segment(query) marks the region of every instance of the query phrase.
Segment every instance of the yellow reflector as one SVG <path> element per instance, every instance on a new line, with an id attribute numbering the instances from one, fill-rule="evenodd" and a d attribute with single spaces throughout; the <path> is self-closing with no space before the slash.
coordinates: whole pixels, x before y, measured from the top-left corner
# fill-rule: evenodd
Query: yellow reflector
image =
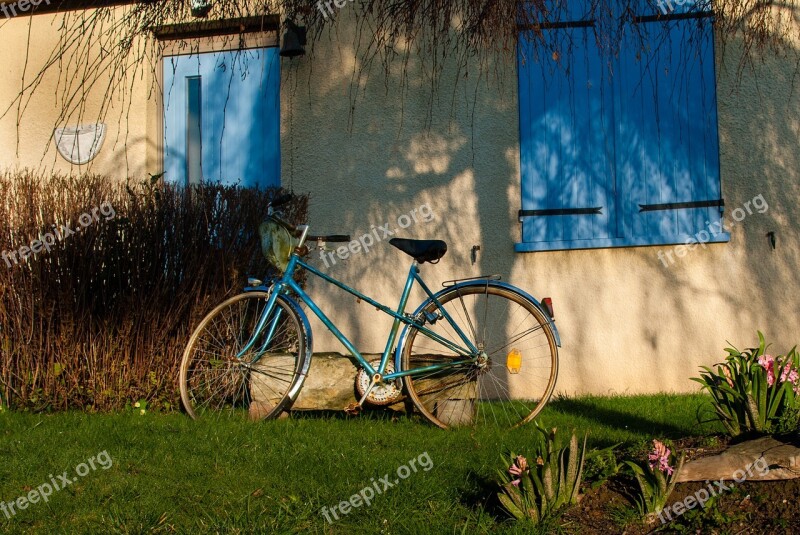
<path id="1" fill-rule="evenodd" d="M 514 348 L 508 353 L 507 358 L 507 362 L 506 366 L 510 373 L 515 374 L 519 373 L 521 368 L 522 362 L 522 354 L 518 349 Z"/>

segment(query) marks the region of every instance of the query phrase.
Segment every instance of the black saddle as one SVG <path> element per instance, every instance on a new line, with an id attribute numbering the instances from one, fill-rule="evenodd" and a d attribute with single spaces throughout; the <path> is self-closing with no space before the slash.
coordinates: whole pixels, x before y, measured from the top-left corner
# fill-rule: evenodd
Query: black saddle
<path id="1" fill-rule="evenodd" d="M 435 263 L 444 256 L 447 251 L 447 244 L 441 240 L 419 240 L 396 238 L 391 238 L 390 244 L 405 253 L 414 258 L 417 262 L 422 263 L 426 262 Z"/>

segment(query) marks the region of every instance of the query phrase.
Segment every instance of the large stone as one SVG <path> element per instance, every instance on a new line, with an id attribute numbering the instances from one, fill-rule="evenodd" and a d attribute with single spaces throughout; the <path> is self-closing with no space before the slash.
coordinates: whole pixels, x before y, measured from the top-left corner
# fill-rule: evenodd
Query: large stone
<path id="1" fill-rule="evenodd" d="M 800 478 L 800 448 L 788 443 L 781 442 L 771 437 L 764 437 L 732 446 L 721 454 L 702 458 L 686 463 L 677 480 L 679 482 L 715 480 L 731 480 L 770 481 Z"/>
<path id="2" fill-rule="evenodd" d="M 356 361 L 353 357 L 327 353 L 323 354 L 314 354 L 310 369 L 299 395 L 289 410 L 343 410 L 346 406 L 356 402 L 355 378 L 358 370 Z M 277 390 L 282 391 L 286 389 L 285 384 L 278 384 L 275 379 L 263 374 L 254 374 L 251 388 L 254 400 L 258 406 L 253 410 L 257 415 L 262 411 L 261 407 L 273 406 L 279 401 L 269 394 Z M 292 366 L 292 356 L 278 357 L 272 356 L 269 363 L 282 369 Z M 394 410 L 404 411 L 404 405 L 402 401 L 388 407 Z M 364 356 L 371 361 L 381 356 Z"/>
<path id="3" fill-rule="evenodd" d="M 436 417 L 444 423 L 452 427 L 467 426 L 472 425 L 474 418 L 475 405 L 474 400 L 459 400 L 450 399 L 441 401 L 436 404 Z"/>
<path id="4" fill-rule="evenodd" d="M 271 413 L 275 406 L 263 401 L 254 401 L 250 403 L 249 413 L 250 420 L 257 421 L 261 420 Z M 284 419 L 290 415 L 284 411 L 278 415 L 278 419 Z"/>
<path id="5" fill-rule="evenodd" d="M 293 411 L 314 410 L 332 410 L 341 411 L 347 406 L 357 402 L 355 380 L 358 370 L 356 358 L 335 353 L 314 354 L 307 378 L 298 397 L 289 410 Z M 283 371 L 292 368 L 294 360 L 290 355 L 270 355 L 268 363 L 262 364 L 264 373 L 252 375 L 251 389 L 253 400 L 250 409 L 251 418 L 260 419 L 272 409 L 281 399 L 275 394 L 286 390 Z M 439 419 L 449 426 L 468 426 L 473 424 L 475 412 L 476 383 L 470 383 L 456 392 L 450 397 L 435 402 L 430 408 Z M 402 400 L 385 408 L 397 411 L 405 411 L 405 402 Z M 419 389 L 424 390 L 428 382 L 426 379 L 414 383 Z M 369 361 L 380 359 L 380 355 L 364 355 Z M 280 374 L 270 373 L 269 369 L 280 370 Z M 368 402 L 364 407 L 369 408 Z"/>

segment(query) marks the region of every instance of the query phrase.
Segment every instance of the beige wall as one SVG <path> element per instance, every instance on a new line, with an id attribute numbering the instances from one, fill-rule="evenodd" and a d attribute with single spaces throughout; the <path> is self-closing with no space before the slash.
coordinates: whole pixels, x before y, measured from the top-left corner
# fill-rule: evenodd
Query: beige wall
<path id="1" fill-rule="evenodd" d="M 32 168 L 72 172 L 88 171 L 124 177 L 144 175 L 145 171 L 156 171 L 146 165 L 147 151 L 153 149 L 156 138 L 154 124 L 148 124 L 148 99 L 148 88 L 152 80 L 145 70 L 135 72 L 131 68 L 125 83 L 129 91 L 113 93 L 111 99 L 104 99 L 110 78 L 103 72 L 92 87 L 84 85 L 85 99 L 71 99 L 82 78 L 76 71 L 91 70 L 100 50 L 94 50 L 88 61 L 72 61 L 72 68 L 53 66 L 39 79 L 41 68 L 52 61 L 53 53 L 59 46 L 72 47 L 75 43 L 71 40 L 62 41 L 58 30 L 62 22 L 62 15 L 48 15 L 22 16 L 0 22 L 0 45 L 4 51 L 0 69 L 0 94 L 2 101 L 0 112 L 0 169 Z M 104 122 L 107 126 L 104 144 L 96 158 L 84 166 L 71 165 L 58 154 L 53 139 L 54 127 Z M 39 85 L 34 92 L 27 91 L 22 99 L 17 98 L 23 87 L 29 87 Z M 61 109 L 69 110 L 64 118 L 59 118 Z M 74 12 L 68 17 L 77 17 L 80 13 Z M 87 10 L 89 17 L 94 10 Z"/>
<path id="2" fill-rule="evenodd" d="M 723 192 L 729 212 L 762 193 L 770 208 L 766 214 L 755 214 L 734 226 L 730 242 L 692 251 L 667 269 L 656 254 L 675 247 L 647 247 L 515 254 L 512 247 L 519 239 L 520 180 L 516 81 L 513 63 L 495 66 L 506 76 L 482 78 L 474 68 L 466 81 L 452 64 L 445 67 L 438 94 L 431 96 L 429 80 L 419 76 L 419 60 L 411 59 L 408 86 L 401 87 L 402 65 L 394 65 L 387 80 L 376 66 L 367 80 L 362 79 L 346 21 L 316 47 L 314 56 L 282 62 L 282 157 L 284 187 L 311 194 L 312 231 L 361 234 L 387 222 L 395 229 L 397 218 L 427 203 L 437 216 L 432 223 L 417 222 L 401 234 L 408 237 L 445 239 L 451 249 L 439 265 L 423 267 L 423 276 L 436 288 L 443 280 L 493 273 L 539 297 L 552 296 L 563 343 L 557 391 L 568 393 L 627 393 L 694 390 L 697 366 L 720 360 L 727 340 L 740 347 L 753 343 L 760 328 L 781 352 L 800 340 L 795 309 L 800 287 L 797 256 L 800 222 L 793 204 L 798 197 L 800 102 L 791 90 L 794 60 L 768 59 L 736 80 L 737 51 L 728 48 L 729 60 L 720 68 L 719 101 Z M 158 106 L 146 97 L 147 79 L 135 87 L 129 121 L 108 117 L 110 131 L 106 146 L 91 170 L 139 177 L 157 162 Z M 57 161 L 52 146 L 41 158 L 52 132 L 53 91 L 37 93 L 20 129 L 19 157 L 8 150 L 16 145 L 16 118 L 8 115 L 0 121 L 0 166 L 65 166 Z M 368 254 L 357 254 L 327 271 L 381 301 L 395 305 L 410 260 L 384 240 Z M 333 312 L 343 331 L 366 352 L 381 352 L 390 322 L 381 314 L 350 297 L 312 282 L 309 289 L 320 305 Z M 24 63 L 20 53 L 1 65 L 0 96 L 17 93 Z M 338 350 L 338 344 L 314 321 L 316 350 Z M 4 26 L 0 46 L 23 41 L 28 27 Z M 42 61 L 48 36 L 32 52 L 32 65 Z M 47 35 L 48 16 L 37 17 L 35 31 Z M 482 246 L 474 266 L 469 256 L 473 244 Z M 777 250 L 770 249 L 766 232 L 776 232 Z M 113 143 L 113 132 L 130 141 Z M 339 14 L 347 18 L 349 3 Z"/>

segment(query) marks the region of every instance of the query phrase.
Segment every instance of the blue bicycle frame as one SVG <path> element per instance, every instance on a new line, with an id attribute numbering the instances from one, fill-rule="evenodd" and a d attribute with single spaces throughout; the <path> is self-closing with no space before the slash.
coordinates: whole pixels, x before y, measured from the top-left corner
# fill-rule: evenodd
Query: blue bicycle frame
<path id="1" fill-rule="evenodd" d="M 397 310 L 393 310 L 309 265 L 301 259 L 297 253 L 293 253 L 284 274 L 270 286 L 249 287 L 246 291 L 269 291 L 270 295 L 266 306 L 250 340 L 236 356 L 240 359 L 251 350 L 265 327 L 270 323 L 265 340 L 259 349 L 253 362 L 257 361 L 266 350 L 280 320 L 280 311 L 269 321 L 279 295 L 285 295 L 290 291 L 295 293 L 333 334 L 353 356 L 371 377 L 379 373 L 383 380 L 394 380 L 405 376 L 421 374 L 446 368 L 475 362 L 481 352 L 453 320 L 419 275 L 418 263 L 414 261 L 410 268 Z M 298 267 L 317 276 L 394 318 L 391 330 L 377 370 L 372 366 L 302 288 L 293 280 L 293 275 Z M 384 375 L 392 349 L 395 343 L 401 323 L 419 330 L 419 332 L 441 344 L 464 358 L 409 370 L 396 369 L 393 373 Z M 464 345 L 442 337 L 415 320 L 414 316 L 406 314 L 405 310 L 414 282 L 418 283 L 430 300 L 434 303 L 444 319 L 449 323 Z"/>

